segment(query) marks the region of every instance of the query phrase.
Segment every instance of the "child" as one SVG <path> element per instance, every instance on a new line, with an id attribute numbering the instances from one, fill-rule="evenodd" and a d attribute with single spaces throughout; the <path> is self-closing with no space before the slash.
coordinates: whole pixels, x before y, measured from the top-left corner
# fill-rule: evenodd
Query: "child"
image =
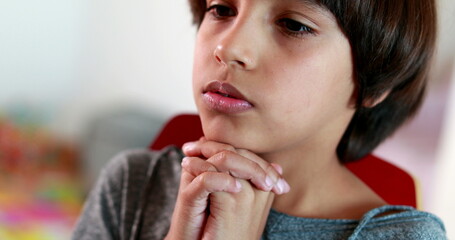
<path id="1" fill-rule="evenodd" d="M 193 93 L 201 119 L 205 137 L 183 145 L 183 152 L 171 146 L 160 152 L 142 150 L 125 152 L 117 156 L 105 169 L 89 198 L 72 239 L 342 239 L 445 239 L 445 230 L 440 220 L 431 214 L 402 206 L 390 206 L 347 169 L 342 163 L 358 160 L 369 153 L 417 110 L 424 94 L 427 69 L 435 43 L 435 4 L 433 0 L 399 1 L 345 0 L 189 0 L 198 29 L 193 70 Z"/>

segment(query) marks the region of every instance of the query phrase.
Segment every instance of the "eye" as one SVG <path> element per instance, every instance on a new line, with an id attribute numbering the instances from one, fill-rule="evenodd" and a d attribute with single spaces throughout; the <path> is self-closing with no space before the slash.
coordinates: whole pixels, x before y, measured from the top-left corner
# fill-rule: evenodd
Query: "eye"
<path id="1" fill-rule="evenodd" d="M 277 21 L 276 24 L 281 27 L 284 32 L 292 36 L 301 37 L 306 34 L 312 34 L 314 33 L 313 29 L 297 21 L 293 20 L 289 18 L 284 18 Z"/>
<path id="2" fill-rule="evenodd" d="M 211 6 L 207 9 L 207 12 L 212 14 L 215 18 L 224 18 L 229 17 L 237 15 L 236 14 L 235 10 L 227 6 L 223 5 L 216 4 Z"/>

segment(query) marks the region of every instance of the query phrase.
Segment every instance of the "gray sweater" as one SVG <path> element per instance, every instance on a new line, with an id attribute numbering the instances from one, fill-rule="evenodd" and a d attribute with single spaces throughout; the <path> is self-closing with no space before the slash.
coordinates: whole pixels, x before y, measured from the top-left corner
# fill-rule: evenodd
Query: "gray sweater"
<path id="1" fill-rule="evenodd" d="M 184 154 L 178 149 L 171 146 L 156 153 L 148 150 L 137 150 L 124 152 L 115 157 L 103 170 L 97 183 L 88 198 L 73 234 L 72 240 L 146 240 L 163 239 L 168 230 L 177 195 L 181 170 L 181 160 Z M 440 219 L 429 213 L 418 211 L 413 208 L 404 206 L 385 206 L 368 211 L 361 220 L 343 220 L 300 218 L 287 215 L 271 209 L 262 238 L 263 239 L 316 239 L 320 240 L 349 239 L 369 239 L 373 240 L 390 239 L 446 239 L 444 227 Z M 377 217 L 380 214 L 396 210 L 400 212 Z"/>

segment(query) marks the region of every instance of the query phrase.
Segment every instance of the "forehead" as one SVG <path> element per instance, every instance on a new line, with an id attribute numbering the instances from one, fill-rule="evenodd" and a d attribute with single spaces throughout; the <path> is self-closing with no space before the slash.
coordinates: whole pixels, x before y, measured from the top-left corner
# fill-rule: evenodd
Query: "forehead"
<path id="1" fill-rule="evenodd" d="M 290 4 L 299 5 L 318 13 L 324 15 L 330 19 L 335 22 L 338 20 L 330 9 L 326 4 L 334 2 L 329 0 L 323 1 L 325 0 L 268 0 L 270 1 L 274 1 L 277 3 L 286 3 Z M 192 10 L 195 23 L 200 24 L 202 19 L 205 14 L 208 4 L 214 0 L 189 0 L 190 4 Z M 266 0 L 229 0 L 232 1 L 268 1 Z M 338 4 L 336 2 L 333 4 Z M 334 0 L 339 1 L 341 0 Z"/>
<path id="2" fill-rule="evenodd" d="M 267 2 L 271 3 L 274 5 L 279 5 L 281 6 L 286 5 L 299 8 L 302 9 L 306 9 L 316 13 L 324 15 L 324 16 L 336 21 L 334 14 L 330 11 L 330 9 L 322 2 L 326 2 L 328 1 L 314 0 L 231 0 L 229 1 L 238 2 L 250 2 L 254 1 L 258 4 Z M 214 0 L 204 0 L 203 1 L 211 2 Z"/>
<path id="3" fill-rule="evenodd" d="M 331 11 L 319 0 L 273 0 L 276 1 L 285 2 L 297 4 L 305 7 L 312 10 L 313 11 L 323 14 L 329 17 L 334 17 Z"/>
<path id="4" fill-rule="evenodd" d="M 315 0 L 222 0 L 224 1 L 233 3 L 243 5 L 242 3 L 254 3 L 254 5 L 260 4 L 258 5 L 264 4 L 273 8 L 291 10 L 298 12 L 310 13 L 310 15 L 315 16 L 319 16 L 331 22 L 338 23 L 337 19 L 330 9 L 324 4 L 331 1 Z M 219 2 L 216 0 L 202 0 L 207 1 L 207 5 L 213 2 Z"/>

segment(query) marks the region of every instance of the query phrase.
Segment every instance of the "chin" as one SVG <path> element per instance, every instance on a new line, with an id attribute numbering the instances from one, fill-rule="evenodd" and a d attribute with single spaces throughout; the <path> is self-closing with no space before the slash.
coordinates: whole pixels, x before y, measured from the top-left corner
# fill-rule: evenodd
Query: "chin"
<path id="1" fill-rule="evenodd" d="M 204 135 L 207 140 L 227 144 L 232 146 L 237 149 L 245 149 L 255 153 L 259 153 L 264 152 L 264 146 L 261 146 L 261 141 L 257 141 L 250 137 L 249 134 L 245 134 L 244 131 L 238 131 L 226 128 L 222 128 L 222 130 L 219 128 L 213 129 L 209 127 L 203 127 L 204 131 Z"/>
<path id="2" fill-rule="evenodd" d="M 205 138 L 210 141 L 220 142 L 221 143 L 228 144 L 236 148 L 243 148 L 244 146 L 243 142 L 240 136 L 240 134 L 236 134 L 235 131 L 230 131 L 225 128 L 215 127 L 204 127 L 203 125 L 203 130 Z"/>
<path id="3" fill-rule="evenodd" d="M 202 127 L 205 138 L 208 140 L 227 144 L 239 149 L 245 149 L 256 153 L 264 151 L 263 141 L 256 135 L 254 126 L 251 126 L 251 122 L 247 121 L 243 118 L 234 117 L 229 115 L 215 114 L 208 112 L 200 112 Z"/>

